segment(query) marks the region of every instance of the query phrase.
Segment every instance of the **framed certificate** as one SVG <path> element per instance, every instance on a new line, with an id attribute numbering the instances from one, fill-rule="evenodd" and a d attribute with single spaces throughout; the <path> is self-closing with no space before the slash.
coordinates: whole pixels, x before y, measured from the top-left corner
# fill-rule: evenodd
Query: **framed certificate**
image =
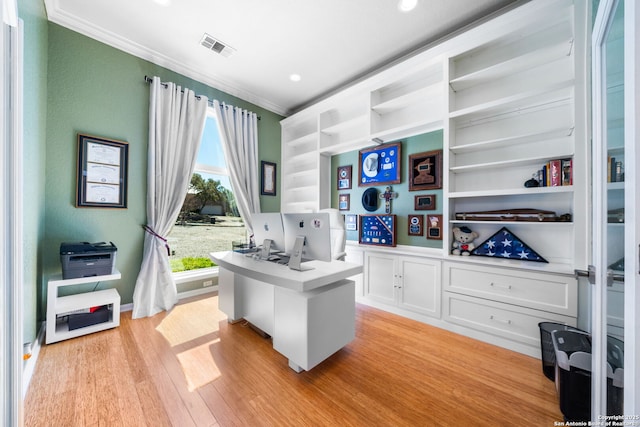
<path id="1" fill-rule="evenodd" d="M 401 155 L 401 142 L 385 144 L 359 151 L 359 163 L 358 186 L 376 186 L 386 184 L 397 184 L 401 182 L 401 167 L 400 163 Z"/>
<path id="2" fill-rule="evenodd" d="M 127 208 L 127 180 L 128 146 L 127 142 L 113 140 L 86 135 L 78 134 L 77 188 L 76 197 L 76 207 L 83 207 L 123 208 Z"/>

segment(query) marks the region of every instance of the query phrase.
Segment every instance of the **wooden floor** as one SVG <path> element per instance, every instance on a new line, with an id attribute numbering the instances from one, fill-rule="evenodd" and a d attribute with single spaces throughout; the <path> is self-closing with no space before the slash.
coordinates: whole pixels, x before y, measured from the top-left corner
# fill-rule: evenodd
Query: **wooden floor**
<path id="1" fill-rule="evenodd" d="M 422 426 L 551 426 L 561 420 L 554 384 L 543 375 L 539 360 L 483 343 L 365 306 L 357 305 L 356 340 L 310 371 L 297 374 L 288 367 L 286 358 L 273 350 L 271 340 L 262 338 L 243 323 L 229 324 L 217 310 L 217 296 L 207 296 L 183 302 L 169 313 L 132 321 L 130 312 L 123 312 L 119 328 L 46 346 L 42 349 L 25 403 L 26 426 Z"/>

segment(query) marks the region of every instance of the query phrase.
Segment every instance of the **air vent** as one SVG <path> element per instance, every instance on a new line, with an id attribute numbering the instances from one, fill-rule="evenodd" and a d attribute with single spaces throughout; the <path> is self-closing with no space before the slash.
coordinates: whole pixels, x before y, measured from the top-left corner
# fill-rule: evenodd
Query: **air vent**
<path id="1" fill-rule="evenodd" d="M 231 56 L 236 50 L 225 44 L 206 33 L 205 32 L 200 42 L 200 44 L 204 47 L 225 57 Z"/>

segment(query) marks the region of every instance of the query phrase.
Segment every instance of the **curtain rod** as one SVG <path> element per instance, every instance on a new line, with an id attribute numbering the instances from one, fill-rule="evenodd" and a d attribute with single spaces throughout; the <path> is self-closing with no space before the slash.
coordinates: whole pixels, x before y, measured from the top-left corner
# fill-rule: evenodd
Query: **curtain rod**
<path id="1" fill-rule="evenodd" d="M 148 77 L 146 74 L 144 77 L 144 81 L 150 85 L 153 80 L 153 78 Z M 213 100 L 209 99 L 208 101 L 208 105 L 213 106 Z M 168 87 L 167 83 L 162 83 L 161 81 L 161 85 L 166 88 Z M 201 97 L 200 95 L 196 95 L 195 94 L 196 98 L 201 99 Z M 261 116 L 257 116 L 257 120 L 261 120 Z M 230 106 L 226 105 L 225 108 L 227 108 Z M 182 93 L 184 93 L 184 90 L 181 90 Z"/>

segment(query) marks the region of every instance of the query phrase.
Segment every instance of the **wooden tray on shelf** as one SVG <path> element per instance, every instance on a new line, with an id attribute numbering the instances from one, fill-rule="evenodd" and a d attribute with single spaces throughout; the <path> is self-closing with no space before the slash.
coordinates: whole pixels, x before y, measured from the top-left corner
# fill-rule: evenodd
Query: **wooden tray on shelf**
<path id="1" fill-rule="evenodd" d="M 566 222 L 571 221 L 571 214 L 565 214 L 558 216 L 552 211 L 533 209 L 507 209 L 503 210 L 496 210 L 472 212 L 463 212 L 455 214 L 455 220 L 483 221 L 512 221 L 535 222 Z"/>

